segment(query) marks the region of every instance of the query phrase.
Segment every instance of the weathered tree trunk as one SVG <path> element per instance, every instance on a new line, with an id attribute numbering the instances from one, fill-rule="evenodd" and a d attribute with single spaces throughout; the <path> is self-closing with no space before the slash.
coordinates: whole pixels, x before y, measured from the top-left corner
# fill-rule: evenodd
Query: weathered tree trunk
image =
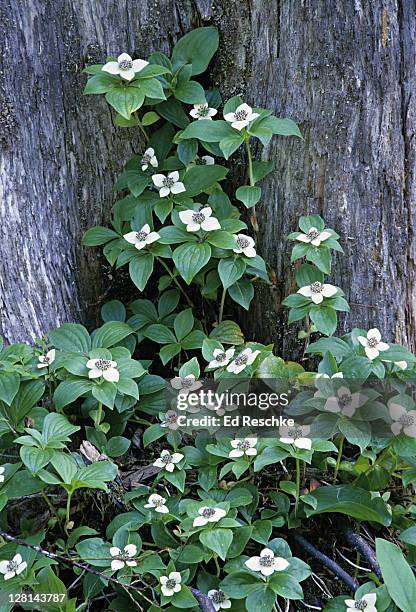
<path id="1" fill-rule="evenodd" d="M 294 229 L 299 215 L 318 211 L 341 235 L 346 256 L 337 258 L 332 283 L 342 286 L 353 306 L 346 325 L 379 326 L 386 338 L 412 343 L 416 321 L 415 286 L 415 147 L 416 91 L 415 60 L 416 21 L 414 0 L 337 1 L 329 0 L 210 1 L 133 0 L 34 0 L 24 3 L 2 0 L 0 19 L 1 60 L 0 103 L 2 200 L 0 218 L 1 328 L 10 341 L 33 337 L 66 320 L 89 319 L 108 280 L 95 253 L 79 247 L 80 235 L 90 224 L 106 223 L 113 198 L 113 180 L 123 163 L 139 145 L 127 131 L 111 127 L 110 112 L 103 101 L 82 97 L 84 65 L 126 49 L 141 58 L 159 47 L 167 52 L 174 41 L 193 26 L 213 24 L 220 28 L 221 47 L 213 68 L 213 79 L 226 97 L 241 92 L 250 103 L 273 108 L 278 115 L 291 117 L 300 124 L 306 140 L 275 138 L 264 156 L 276 159 L 276 170 L 266 182 L 258 212 L 260 229 L 258 237 L 259 249 L 277 275 L 276 289 L 260 291 L 248 334 L 261 340 L 274 340 L 286 356 L 293 356 L 296 345 L 293 334 L 285 335 L 285 314 L 279 302 L 292 289 L 293 277 L 285 234 Z M 243 178 L 236 163 L 236 180 Z"/>

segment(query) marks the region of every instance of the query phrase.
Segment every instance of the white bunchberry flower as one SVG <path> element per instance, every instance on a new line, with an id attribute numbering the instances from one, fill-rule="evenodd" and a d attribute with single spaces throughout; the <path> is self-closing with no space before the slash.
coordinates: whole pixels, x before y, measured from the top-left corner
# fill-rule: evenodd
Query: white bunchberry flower
<path id="1" fill-rule="evenodd" d="M 197 380 L 194 374 L 189 374 L 183 377 L 177 376 L 179 377 L 174 377 L 171 381 L 171 387 L 181 392 L 182 395 L 186 394 L 190 392 L 198 389 L 202 386 L 201 382 Z"/>
<path id="2" fill-rule="evenodd" d="M 235 353 L 235 349 L 231 348 L 225 351 L 219 348 L 215 348 L 213 352 L 213 359 L 208 363 L 208 368 L 214 368 L 223 367 L 229 364 Z"/>
<path id="3" fill-rule="evenodd" d="M 368 399 L 366 396 L 357 392 L 352 393 L 347 387 L 340 387 L 337 391 L 337 395 L 328 397 L 324 406 L 324 410 L 334 413 L 340 413 L 348 417 L 352 417 L 358 408 L 365 404 Z"/>
<path id="4" fill-rule="evenodd" d="M 190 209 L 179 212 L 180 219 L 186 226 L 186 230 L 189 232 L 194 232 L 201 229 L 205 231 L 213 231 L 221 228 L 220 224 L 217 218 L 211 216 L 213 210 L 209 207 L 205 207 L 200 210 L 196 211 Z"/>
<path id="5" fill-rule="evenodd" d="M 183 183 L 179 181 L 179 175 L 178 171 L 172 171 L 166 176 L 162 174 L 156 174 L 152 176 L 152 180 L 154 184 L 159 190 L 159 194 L 161 198 L 167 196 L 171 193 L 175 195 L 187 191 Z"/>
<path id="6" fill-rule="evenodd" d="M 4 471 L 5 473 L 5 468 L 4 466 L 0 466 L 0 483 L 4 482 L 5 480 Z"/>
<path id="7" fill-rule="evenodd" d="M 296 448 L 302 449 L 311 450 L 312 445 L 312 441 L 308 436 L 310 432 L 310 427 L 306 425 L 301 426 L 295 425 L 291 427 L 289 426 L 282 426 L 279 428 L 280 440 L 282 443 L 289 444 L 293 444 Z"/>
<path id="8" fill-rule="evenodd" d="M 147 170 L 148 166 L 150 165 L 153 167 L 158 167 L 158 161 L 153 148 L 149 147 L 144 153 L 141 160 L 141 170 L 143 171 Z"/>
<path id="9" fill-rule="evenodd" d="M 196 161 L 194 162 L 198 165 L 214 165 L 215 163 L 215 158 L 209 155 L 205 155 L 201 157 L 197 157 Z"/>
<path id="10" fill-rule="evenodd" d="M 161 513 L 168 513 L 169 511 L 168 507 L 165 505 L 166 499 L 163 497 L 157 494 L 151 494 L 148 499 L 148 503 L 143 506 L 146 508 L 154 508 L 156 512 Z"/>
<path id="11" fill-rule="evenodd" d="M 200 120 L 212 120 L 212 117 L 218 113 L 217 109 L 211 108 L 208 105 L 208 103 L 202 103 L 198 104 L 194 104 L 194 108 L 190 111 L 190 115 L 195 119 Z"/>
<path id="12" fill-rule="evenodd" d="M 180 453 L 175 452 L 171 454 L 168 450 L 164 449 L 161 453 L 160 457 L 153 463 L 153 466 L 165 469 L 169 472 L 173 472 L 176 464 L 180 462 L 184 457 L 184 455 Z"/>
<path id="13" fill-rule="evenodd" d="M 310 243 L 314 246 L 318 246 L 324 241 L 331 237 L 331 233 L 327 231 L 321 231 L 314 227 L 311 227 L 306 234 L 301 233 L 297 236 L 296 240 L 306 243 Z"/>
<path id="14" fill-rule="evenodd" d="M 208 591 L 207 595 L 209 599 L 210 599 L 215 610 L 217 612 L 221 609 L 229 609 L 232 605 L 230 600 L 225 594 L 222 590 L 217 590 L 213 589 Z"/>
<path id="15" fill-rule="evenodd" d="M 231 122 L 231 126 L 237 130 L 241 130 L 250 124 L 249 123 L 261 115 L 257 113 L 253 113 L 252 108 L 245 103 L 240 104 L 234 112 L 226 113 L 223 118 L 228 122 Z"/>
<path id="16" fill-rule="evenodd" d="M 271 549 L 265 548 L 260 552 L 260 556 L 253 556 L 245 562 L 246 567 L 253 571 L 260 571 L 263 576 L 270 576 L 276 571 L 284 571 L 289 566 L 289 562 L 282 557 L 276 557 Z"/>
<path id="17" fill-rule="evenodd" d="M 226 370 L 232 373 L 237 374 L 253 363 L 260 352 L 261 351 L 257 350 L 253 351 L 251 348 L 247 348 L 240 352 L 237 356 L 227 367 Z"/>
<path id="18" fill-rule="evenodd" d="M 140 72 L 150 62 L 140 59 L 133 60 L 127 53 L 123 53 L 117 57 L 117 61 L 111 61 L 105 64 L 102 68 L 102 70 L 113 75 L 120 75 L 124 79 L 129 81 L 133 79 L 136 73 Z"/>
<path id="19" fill-rule="evenodd" d="M 249 438 L 231 440 L 230 442 L 232 449 L 229 453 L 229 458 L 239 458 L 245 455 L 250 456 L 257 456 L 257 450 L 255 447 L 257 444 L 257 437 L 251 437 Z"/>
<path id="20" fill-rule="evenodd" d="M 26 569 L 27 565 L 26 561 L 23 561 L 22 556 L 18 553 L 10 560 L 0 560 L 0 573 L 4 575 L 4 580 L 8 580 L 22 573 Z"/>
<path id="21" fill-rule="evenodd" d="M 357 610 L 368 612 L 377 612 L 376 603 L 377 596 L 376 593 L 370 593 L 363 595 L 363 597 L 357 600 L 347 599 L 343 600 L 346 606 L 346 612 L 357 612 Z"/>
<path id="22" fill-rule="evenodd" d="M 89 370 L 90 368 L 89 377 L 91 379 L 102 377 L 107 381 L 110 382 L 119 382 L 119 372 L 117 369 L 117 362 L 111 360 L 105 359 L 90 359 L 86 365 Z"/>
<path id="23" fill-rule="evenodd" d="M 209 523 L 214 523 L 225 517 L 227 513 L 225 510 L 219 508 L 204 506 L 199 509 L 198 512 L 199 516 L 194 519 L 193 523 L 193 527 L 199 527 L 207 525 Z"/>
<path id="24" fill-rule="evenodd" d="M 379 356 L 380 352 L 385 351 L 389 349 L 389 345 L 387 343 L 381 342 L 381 335 L 378 329 L 374 328 L 369 330 L 366 337 L 362 336 L 358 336 L 357 338 L 361 345 L 363 346 L 368 359 L 373 360 Z"/>
<path id="25" fill-rule="evenodd" d="M 133 231 L 126 234 L 123 237 L 127 242 L 134 245 L 136 249 L 140 250 L 151 244 L 159 239 L 160 235 L 156 232 L 150 230 L 150 225 L 146 224 L 138 231 Z"/>
<path id="26" fill-rule="evenodd" d="M 247 257 L 251 258 L 256 256 L 256 251 L 254 247 L 255 241 L 250 237 L 243 234 L 238 234 L 235 236 L 236 244 L 235 248 L 233 248 L 233 252 L 239 254 L 243 253 Z"/>
<path id="27" fill-rule="evenodd" d="M 338 289 L 334 286 L 330 284 L 324 284 L 318 281 L 316 281 L 311 284 L 300 288 L 297 292 L 302 295 L 309 298 L 316 304 L 320 304 L 324 298 L 328 298 L 333 296 L 337 293 Z"/>
<path id="28" fill-rule="evenodd" d="M 324 378 L 325 379 L 330 379 L 343 378 L 343 373 L 341 372 L 337 372 L 329 376 L 328 374 L 324 373 L 317 373 L 315 376 L 316 379 Z"/>
<path id="29" fill-rule="evenodd" d="M 388 404 L 390 416 L 394 422 L 391 426 L 391 430 L 394 435 L 399 435 L 403 431 L 404 434 L 410 437 L 416 437 L 416 410 L 407 411 L 406 408 L 396 403 L 391 399 Z"/>
<path id="30" fill-rule="evenodd" d="M 165 420 L 161 422 L 161 427 L 164 428 L 168 428 L 174 431 L 176 431 L 179 427 L 178 420 L 179 416 L 178 413 L 173 410 L 169 410 L 164 414 Z"/>
<path id="31" fill-rule="evenodd" d="M 176 593 L 180 592 L 181 588 L 182 588 L 181 581 L 182 580 L 180 572 L 170 572 L 168 576 L 161 576 L 159 580 L 161 586 L 161 590 L 164 596 L 168 597 L 172 596 Z"/>
<path id="32" fill-rule="evenodd" d="M 129 567 L 133 567 L 137 566 L 137 561 L 132 559 L 137 553 L 137 546 L 134 544 L 129 544 L 124 547 L 123 551 L 117 547 L 110 547 L 110 555 L 115 558 L 111 562 L 111 570 L 116 571 L 122 569 L 126 565 Z"/>
<path id="33" fill-rule="evenodd" d="M 40 355 L 38 358 L 39 363 L 37 364 L 37 368 L 41 369 L 42 368 L 46 368 L 53 363 L 55 359 L 56 353 L 55 349 L 51 349 L 45 354 L 47 355 Z"/>

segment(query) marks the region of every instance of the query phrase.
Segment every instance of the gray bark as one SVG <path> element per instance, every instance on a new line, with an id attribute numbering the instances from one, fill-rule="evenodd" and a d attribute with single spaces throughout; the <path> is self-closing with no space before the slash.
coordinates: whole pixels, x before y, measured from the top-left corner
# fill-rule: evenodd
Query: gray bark
<path id="1" fill-rule="evenodd" d="M 415 315 L 415 153 L 416 85 L 415 66 L 416 12 L 414 0 L 339 1 L 325 0 L 214 1 L 124 0 L 101 2 L 94 0 L 32 0 L 25 3 L 3 0 L 0 18 L 1 60 L 0 111 L 2 158 L 0 177 L 3 198 L 0 213 L 0 325 L 9 341 L 29 339 L 66 320 L 90 320 L 112 272 L 104 269 L 96 251 L 79 247 L 81 233 L 92 224 L 106 223 L 113 198 L 112 186 L 117 173 L 139 143 L 130 132 L 111 127 L 110 112 L 103 99 L 83 97 L 83 66 L 125 49 L 140 58 L 159 48 L 167 52 L 177 38 L 192 27 L 212 23 L 220 28 L 221 46 L 211 74 L 225 97 L 241 92 L 249 102 L 274 109 L 278 115 L 291 117 L 300 124 L 306 140 L 275 138 L 263 156 L 277 160 L 274 173 L 265 181 L 262 201 L 258 208 L 259 250 L 276 274 L 276 289 L 260 289 L 247 334 L 260 340 L 274 341 L 286 357 L 294 356 L 298 347 L 293 333 L 285 334 L 285 312 L 280 305 L 282 298 L 294 288 L 286 234 L 295 228 L 299 214 L 319 213 L 340 233 L 346 256 L 336 258 L 332 282 L 341 286 L 354 306 L 341 328 L 378 326 L 387 339 L 414 345 Z M 243 170 L 236 155 L 235 183 L 241 182 Z"/>

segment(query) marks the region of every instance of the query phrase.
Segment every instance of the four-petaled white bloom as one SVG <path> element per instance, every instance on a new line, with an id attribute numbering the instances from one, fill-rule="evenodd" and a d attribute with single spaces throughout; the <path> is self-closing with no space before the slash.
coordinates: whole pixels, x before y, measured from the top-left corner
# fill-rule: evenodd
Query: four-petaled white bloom
<path id="1" fill-rule="evenodd" d="M 213 359 L 209 362 L 208 367 L 213 368 L 223 367 L 229 364 L 235 353 L 235 349 L 231 348 L 225 351 L 219 348 L 215 348 L 213 352 Z"/>
<path id="2" fill-rule="evenodd" d="M 190 111 L 190 115 L 195 119 L 200 120 L 208 119 L 206 120 L 212 120 L 212 117 L 218 113 L 217 109 L 211 108 L 208 105 L 208 103 L 201 103 L 197 104 L 194 104 L 194 108 Z"/>
<path id="3" fill-rule="evenodd" d="M 229 453 L 229 458 L 239 458 L 245 455 L 250 456 L 257 456 L 257 450 L 255 447 L 257 444 L 257 437 L 251 437 L 249 438 L 231 440 L 230 442 L 233 449 Z"/>
<path id="4" fill-rule="evenodd" d="M 243 253 L 247 257 L 251 258 L 256 256 L 256 251 L 254 247 L 255 241 L 250 237 L 243 234 L 238 234 L 235 236 L 236 244 L 235 248 L 233 248 L 233 252 L 238 254 Z"/>
<path id="5" fill-rule="evenodd" d="M 226 516 L 226 511 L 223 509 L 213 507 L 203 506 L 198 511 L 199 516 L 194 519 L 193 523 L 193 527 L 198 527 L 207 525 L 209 523 L 214 523 L 218 521 Z"/>
<path id="6" fill-rule="evenodd" d="M 376 593 L 368 593 L 358 600 L 346 599 L 345 598 L 344 602 L 346 606 L 346 612 L 357 612 L 357 610 L 368 612 L 377 612 L 376 603 L 377 596 Z"/>
<path id="7" fill-rule="evenodd" d="M 380 352 L 385 351 L 389 349 L 389 345 L 387 343 L 381 342 L 381 335 L 378 329 L 374 328 L 369 330 L 366 337 L 362 336 L 358 336 L 357 338 L 360 343 L 364 348 L 366 354 L 369 359 L 372 360 L 376 359 L 379 355 Z"/>
<path id="8" fill-rule="evenodd" d="M 51 349 L 44 355 L 39 356 L 38 359 L 39 363 L 37 364 L 37 368 L 43 368 L 47 367 L 52 364 L 55 359 L 56 353 L 55 349 Z"/>
<path id="9" fill-rule="evenodd" d="M 210 599 L 215 610 L 217 612 L 221 609 L 229 609 L 232 605 L 230 600 L 225 594 L 222 590 L 213 589 L 208 591 L 207 595 L 209 599 Z"/>
<path id="10" fill-rule="evenodd" d="M 201 387 L 202 383 L 196 380 L 195 374 L 189 374 L 183 377 L 177 376 L 179 377 L 174 377 L 171 381 L 171 386 L 175 389 L 180 391 L 182 395 L 191 391 L 193 391 Z"/>
<path id="11" fill-rule="evenodd" d="M 161 590 L 164 596 L 169 597 L 181 591 L 181 574 L 178 572 L 170 572 L 168 576 L 161 576 L 160 578 Z"/>
<path id="12" fill-rule="evenodd" d="M 310 243 L 314 246 L 318 246 L 324 241 L 331 237 L 331 233 L 327 231 L 321 231 L 314 227 L 311 227 L 306 234 L 301 233 L 296 239 L 297 240 L 306 243 Z"/>
<path id="13" fill-rule="evenodd" d="M 213 210 L 209 207 L 205 207 L 197 211 L 189 209 L 184 211 L 179 212 L 180 219 L 186 226 L 186 230 L 189 232 L 194 232 L 201 229 L 205 231 L 213 231 L 221 228 L 220 224 L 217 218 L 211 216 Z"/>
<path id="14" fill-rule="evenodd" d="M 26 569 L 27 565 L 26 561 L 23 561 L 22 556 L 18 553 L 10 560 L 0 560 L 0 573 L 4 575 L 4 580 L 7 580 L 13 578 L 21 573 Z"/>
<path id="15" fill-rule="evenodd" d="M 179 427 L 178 420 L 179 416 L 178 413 L 173 410 L 168 410 L 165 414 L 165 420 L 161 422 L 161 427 L 164 428 L 168 428 L 174 431 L 178 429 Z"/>
<path id="16" fill-rule="evenodd" d="M 123 235 L 123 238 L 129 243 L 134 245 L 136 249 L 140 250 L 144 248 L 148 245 L 156 241 L 160 238 L 160 235 L 156 232 L 150 230 L 150 225 L 146 224 L 138 231 L 133 231 Z"/>
<path id="17" fill-rule="evenodd" d="M 390 400 L 389 405 L 389 413 L 394 422 L 391 426 L 391 430 L 394 435 L 399 435 L 402 431 L 407 436 L 415 438 L 416 436 L 416 410 L 407 411 L 404 407 Z"/>
<path id="18" fill-rule="evenodd" d="M 292 426 L 282 426 L 279 428 L 279 432 L 282 437 L 280 437 L 280 442 L 287 444 L 292 444 L 299 449 L 303 449 L 310 450 L 312 446 L 312 442 L 310 438 L 306 437 L 310 434 L 310 427 L 306 425 L 301 426 L 296 425 Z"/>
<path id="19" fill-rule="evenodd" d="M 155 186 L 159 189 L 159 193 L 160 197 L 166 197 L 171 193 L 175 195 L 187 191 L 183 183 L 179 181 L 179 175 L 178 171 L 172 171 L 166 176 L 162 174 L 156 174 L 152 176 L 152 180 Z"/>
<path id="20" fill-rule="evenodd" d="M 122 569 L 126 565 L 129 567 L 137 566 L 137 561 L 132 559 L 137 553 L 137 546 L 134 544 L 129 544 L 124 547 L 123 551 L 117 547 L 110 547 L 110 555 L 115 558 L 111 562 L 111 569 L 114 571 Z"/>
<path id="21" fill-rule="evenodd" d="M 365 404 L 368 399 L 366 396 L 357 392 L 352 393 L 347 387 L 340 387 L 337 391 L 337 396 L 332 396 L 327 399 L 324 406 L 324 410 L 335 413 L 341 413 L 348 417 L 352 417 L 358 408 Z"/>
<path id="22" fill-rule="evenodd" d="M 260 571 L 263 576 L 270 576 L 276 571 L 283 571 L 289 566 L 289 562 L 282 557 L 276 557 L 271 549 L 266 548 L 261 551 L 260 556 L 253 556 L 245 562 L 246 567 L 254 571 Z"/>
<path id="23" fill-rule="evenodd" d="M 91 379 L 102 377 L 107 381 L 112 382 L 118 382 L 119 378 L 119 372 L 117 369 L 117 362 L 111 360 L 105 359 L 90 359 L 86 365 L 89 370 L 90 368 L 89 377 Z"/>
<path id="24" fill-rule="evenodd" d="M 253 113 L 252 108 L 245 103 L 240 104 L 234 112 L 225 113 L 224 118 L 227 122 L 231 122 L 231 126 L 237 130 L 241 130 L 246 127 L 249 123 L 261 115 L 257 113 Z"/>
<path id="25" fill-rule="evenodd" d="M 316 304 L 318 304 L 322 302 L 324 298 L 329 298 L 336 294 L 338 289 L 334 286 L 330 284 L 324 284 L 318 281 L 316 281 L 309 285 L 300 288 L 297 292 L 302 295 L 309 298 Z"/>
<path id="26" fill-rule="evenodd" d="M 201 157 L 196 159 L 196 164 L 199 165 L 214 165 L 215 163 L 215 158 L 209 155 L 205 155 Z"/>
<path id="27" fill-rule="evenodd" d="M 5 470 L 5 468 L 4 466 L 0 466 L 0 483 L 4 482 L 5 478 L 4 474 Z"/>
<path id="28" fill-rule="evenodd" d="M 113 75 L 120 75 L 123 79 L 131 81 L 134 78 L 136 73 L 140 72 L 149 62 L 141 59 L 137 59 L 133 60 L 127 53 L 123 53 L 117 57 L 117 61 L 111 61 L 107 63 L 102 67 L 102 71 L 108 72 Z"/>
<path id="29" fill-rule="evenodd" d="M 244 370 L 245 368 L 253 363 L 260 352 L 258 349 L 254 351 L 250 348 L 246 348 L 227 366 L 226 370 L 233 373 L 237 374 Z"/>
<path id="30" fill-rule="evenodd" d="M 173 472 L 176 464 L 180 462 L 184 457 L 184 455 L 180 453 L 175 452 L 171 454 L 168 450 L 164 449 L 161 453 L 160 457 L 153 464 L 153 466 L 165 469 L 169 472 Z"/>
<path id="31" fill-rule="evenodd" d="M 158 161 L 153 148 L 149 147 L 144 153 L 141 160 L 141 170 L 143 171 L 147 170 L 149 164 L 153 167 L 157 167 L 158 165 Z"/>
<path id="32" fill-rule="evenodd" d="M 143 506 L 146 508 L 154 508 L 156 512 L 161 513 L 168 513 L 169 511 L 168 507 L 165 505 L 166 499 L 163 497 L 157 494 L 151 494 L 148 499 L 148 503 Z"/>

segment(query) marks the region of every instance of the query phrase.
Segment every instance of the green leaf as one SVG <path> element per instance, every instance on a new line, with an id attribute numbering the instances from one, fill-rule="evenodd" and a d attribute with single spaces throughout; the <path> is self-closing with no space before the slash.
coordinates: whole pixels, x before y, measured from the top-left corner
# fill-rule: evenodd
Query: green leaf
<path id="1" fill-rule="evenodd" d="M 233 133 L 229 133 L 226 137 L 222 138 L 219 143 L 219 146 L 226 160 L 228 160 L 231 155 L 241 146 L 244 141 L 244 138 L 241 133 L 240 133 L 232 129 Z"/>
<path id="2" fill-rule="evenodd" d="M 218 273 L 224 288 L 228 288 L 241 278 L 244 273 L 246 269 L 246 265 L 245 261 L 241 258 L 236 258 L 232 257 L 230 258 L 221 259 L 218 266 Z"/>
<path id="3" fill-rule="evenodd" d="M 98 246 L 106 243 L 115 238 L 119 238 L 118 234 L 112 230 L 105 227 L 98 226 L 90 229 L 86 231 L 82 239 L 82 244 L 86 246 Z"/>
<path id="4" fill-rule="evenodd" d="M 184 280 L 189 285 L 195 276 L 204 266 L 209 260 L 211 256 L 211 247 L 206 243 L 186 243 L 176 248 L 173 254 L 173 260 L 177 269 Z"/>
<path id="5" fill-rule="evenodd" d="M 35 474 L 49 463 L 51 455 L 51 450 L 43 450 L 35 447 L 31 447 L 23 446 L 20 450 L 20 456 L 23 462 L 32 474 Z"/>
<path id="6" fill-rule="evenodd" d="M 221 559 L 225 561 L 227 553 L 233 539 L 233 532 L 229 529 L 224 529 L 219 528 L 215 529 L 203 530 L 199 535 L 199 539 L 203 545 L 218 554 Z"/>
<path id="7" fill-rule="evenodd" d="M 145 96 L 137 87 L 120 84 L 106 93 L 106 100 L 120 115 L 129 120 L 131 113 L 132 113 L 142 106 Z"/>
<path id="8" fill-rule="evenodd" d="M 174 323 L 174 329 L 176 336 L 176 338 L 180 341 L 188 335 L 191 331 L 194 325 L 194 319 L 191 307 L 179 313 L 175 318 Z"/>
<path id="9" fill-rule="evenodd" d="M 130 446 L 131 442 L 130 440 L 122 436 L 113 436 L 108 442 L 105 448 L 105 453 L 110 457 L 119 457 L 126 453 Z"/>
<path id="10" fill-rule="evenodd" d="M 308 353 L 315 353 L 323 355 L 325 352 L 329 351 L 335 358 L 343 357 L 352 352 L 352 350 L 348 343 L 339 338 L 322 338 L 317 341 L 313 343 L 308 346 L 305 352 Z"/>
<path id="11" fill-rule="evenodd" d="M 181 140 L 178 145 L 177 149 L 177 153 L 180 160 L 184 165 L 190 164 L 195 158 L 197 154 L 198 148 L 198 143 L 196 139 L 190 139 L 188 140 Z"/>
<path id="12" fill-rule="evenodd" d="M 104 72 L 100 72 L 89 78 L 84 89 L 84 95 L 97 94 L 101 94 L 106 93 L 112 89 L 120 85 L 120 80 L 116 77 Z"/>
<path id="13" fill-rule="evenodd" d="M 380 538 L 376 538 L 376 556 L 379 563 L 383 578 L 389 594 L 392 599 L 402 612 L 413 612 L 415 608 L 416 594 L 416 579 L 412 570 L 402 553 L 399 547 L 393 543 Z"/>
<path id="14" fill-rule="evenodd" d="M 301 287 L 311 284 L 315 282 L 319 282 L 323 283 L 323 273 L 314 266 L 310 264 L 301 264 L 298 269 L 296 273 L 296 282 L 300 288 Z"/>
<path id="15" fill-rule="evenodd" d="M 55 347 L 62 350 L 70 352 L 75 352 L 88 353 L 91 347 L 91 339 L 85 327 L 79 324 L 66 323 L 49 333 L 49 337 Z"/>
<path id="16" fill-rule="evenodd" d="M 192 122 L 188 125 L 181 134 L 181 139 L 185 139 L 196 138 L 202 141 L 209 142 L 219 142 L 228 137 L 235 137 L 235 131 L 226 121 L 220 120 L 210 120 L 204 119 Z"/>
<path id="17" fill-rule="evenodd" d="M 59 410 L 65 406 L 70 404 L 83 395 L 91 391 L 93 383 L 88 380 L 72 380 L 68 379 L 61 382 L 56 389 L 53 397 L 55 406 Z"/>
<path id="18" fill-rule="evenodd" d="M 182 104 L 177 100 L 172 97 L 167 100 L 157 105 L 158 113 L 169 122 L 181 129 L 185 128 L 189 123 L 189 119 L 185 112 L 184 112 Z M 153 143 L 151 138 L 150 144 L 154 147 L 157 153 L 156 143 L 157 142 Z M 164 157 L 159 154 L 157 158 Z M 171 128 L 173 127 L 169 126 Z"/>
<path id="19" fill-rule="evenodd" d="M 179 63 L 180 65 L 187 64 L 192 64 L 192 75 L 196 75 L 205 71 L 211 59 L 218 48 L 219 41 L 218 30 L 214 27 L 201 27 L 193 30 L 178 40 L 174 48 L 172 54 L 172 60 L 173 64 Z"/>
<path id="20" fill-rule="evenodd" d="M 157 122 L 160 118 L 160 117 L 156 112 L 152 111 L 145 113 L 143 117 L 142 118 L 142 125 L 146 127 L 152 125 Z"/>
<path id="21" fill-rule="evenodd" d="M 69 455 L 65 454 L 62 452 L 55 452 L 51 459 L 51 463 L 59 475 L 62 481 L 66 484 L 70 484 L 74 477 L 77 471 L 77 465 L 74 459 Z"/>
<path id="22" fill-rule="evenodd" d="M 234 235 L 226 231 L 222 230 L 217 230 L 213 231 L 210 231 L 207 236 L 207 241 L 213 246 L 223 249 L 233 249 L 236 245 L 236 241 Z"/>
<path id="23" fill-rule="evenodd" d="M 55 413 L 50 413 L 45 417 L 42 430 L 42 439 L 44 444 L 49 444 L 52 440 L 57 441 L 66 442 L 70 442 L 70 435 L 80 430 L 80 427 L 69 422 L 68 418 L 64 415 Z"/>
<path id="24" fill-rule="evenodd" d="M 260 583 L 260 579 L 249 572 L 239 571 L 235 572 L 232 572 L 225 577 L 220 584 L 220 588 L 230 597 L 234 599 L 242 599 L 248 596 Z"/>
<path id="25" fill-rule="evenodd" d="M 105 323 L 99 328 L 95 332 L 92 339 L 92 348 L 108 348 L 115 345 L 134 332 L 131 327 L 125 323 L 120 321 L 110 321 Z"/>
<path id="26" fill-rule="evenodd" d="M 162 344 L 174 343 L 176 342 L 176 338 L 172 331 L 166 326 L 162 324 L 151 324 L 144 330 L 143 335 L 148 338 L 155 342 Z"/>
<path id="27" fill-rule="evenodd" d="M 260 199 L 261 195 L 261 188 L 254 186 L 242 186 L 237 189 L 236 194 L 236 198 L 242 202 L 248 208 L 252 207 L 256 205 Z"/>
<path id="28" fill-rule="evenodd" d="M 194 165 L 189 168 L 185 174 L 183 181 L 186 188 L 186 195 L 190 197 L 205 191 L 214 185 L 215 183 L 224 179 L 228 172 L 226 167 L 218 165 Z"/>
<path id="29" fill-rule="evenodd" d="M 335 332 L 337 325 L 337 318 L 336 311 L 331 307 L 322 305 L 315 307 L 313 306 L 309 311 L 309 315 L 317 330 L 322 333 L 329 336 Z"/>
<path id="30" fill-rule="evenodd" d="M 117 321 L 124 322 L 126 318 L 126 309 L 122 302 L 118 300 L 111 300 L 103 305 L 101 309 L 101 318 L 106 322 L 113 321 Z"/>
<path id="31" fill-rule="evenodd" d="M 246 310 L 249 310 L 249 306 L 254 296 L 254 288 L 252 283 L 246 280 L 240 279 L 236 283 L 232 285 L 228 288 L 228 292 L 231 298 Z"/>
<path id="32" fill-rule="evenodd" d="M 190 104 L 205 103 L 205 93 L 203 88 L 200 84 L 195 81 L 188 81 L 178 85 L 175 90 L 174 93 L 175 98 L 185 103 Z"/>
<path id="33" fill-rule="evenodd" d="M 307 251 L 306 258 L 309 261 L 315 264 L 323 273 L 328 274 L 331 272 L 331 253 L 329 249 L 324 246 L 316 247 L 311 247 L 308 245 L 304 245 L 310 247 Z M 302 245 L 295 245 L 298 246 L 304 246 Z"/>
<path id="34" fill-rule="evenodd" d="M 0 371 L 0 400 L 4 401 L 9 406 L 18 392 L 20 384 L 20 378 L 18 374 L 13 372 L 4 371 Z"/>
<path id="35" fill-rule="evenodd" d="M 406 529 L 400 534 L 399 539 L 401 541 L 407 544 L 414 546 L 416 545 L 416 526 L 413 526 Z"/>
<path id="36" fill-rule="evenodd" d="M 116 396 L 117 392 L 117 388 L 113 382 L 104 381 L 100 384 L 96 383 L 92 385 L 92 394 L 95 399 L 99 402 L 111 409 L 113 409 Z"/>
<path id="37" fill-rule="evenodd" d="M 142 79 L 137 81 L 133 81 L 132 85 L 138 89 L 140 93 L 147 97 L 157 100 L 167 100 L 161 84 L 157 79 L 150 78 L 148 79 Z"/>
<path id="38" fill-rule="evenodd" d="M 269 612 L 273 610 L 276 596 L 273 590 L 266 584 L 260 584 L 249 594 L 245 602 L 247 612 Z"/>
<path id="39" fill-rule="evenodd" d="M 239 326 L 235 322 L 231 321 L 224 321 L 217 325 L 210 334 L 210 338 L 217 340 L 224 344 L 239 345 L 244 343 L 244 337 L 242 332 Z"/>
<path id="40" fill-rule="evenodd" d="M 272 130 L 273 134 L 288 136 L 295 136 L 303 138 L 298 126 L 293 120 L 285 118 L 279 118 L 272 116 L 270 116 L 263 122 L 267 127 Z"/>
<path id="41" fill-rule="evenodd" d="M 154 256 L 150 253 L 148 253 L 143 255 L 134 257 L 129 264 L 129 273 L 132 280 L 139 290 L 143 291 L 152 273 L 154 264 Z"/>

